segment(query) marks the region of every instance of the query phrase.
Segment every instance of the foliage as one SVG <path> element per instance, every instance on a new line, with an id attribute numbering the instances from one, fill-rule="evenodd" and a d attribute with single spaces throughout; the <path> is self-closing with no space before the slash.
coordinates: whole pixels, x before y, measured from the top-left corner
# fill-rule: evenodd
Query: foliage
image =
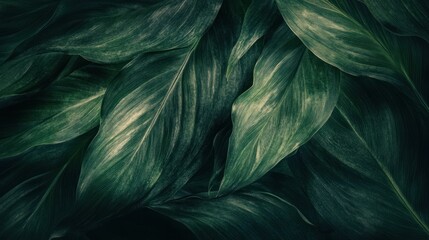
<path id="1" fill-rule="evenodd" d="M 0 239 L 360 239 L 429 239 L 429 82 L 429 2 L 422 0 L 363 1 L 352 0 L 20 0 L 0 2 L 0 234 Z"/>

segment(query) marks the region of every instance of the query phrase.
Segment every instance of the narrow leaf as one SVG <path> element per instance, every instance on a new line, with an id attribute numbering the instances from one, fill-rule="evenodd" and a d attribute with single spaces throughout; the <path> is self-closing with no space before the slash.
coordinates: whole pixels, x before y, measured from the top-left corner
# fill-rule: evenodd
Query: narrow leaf
<path id="1" fill-rule="evenodd" d="M 228 61 L 227 78 L 232 70 L 247 51 L 261 38 L 265 35 L 279 17 L 279 16 L 274 0 L 258 1 L 260 0 L 253 0 L 246 11 L 239 39 L 237 41 L 235 44 Z"/>

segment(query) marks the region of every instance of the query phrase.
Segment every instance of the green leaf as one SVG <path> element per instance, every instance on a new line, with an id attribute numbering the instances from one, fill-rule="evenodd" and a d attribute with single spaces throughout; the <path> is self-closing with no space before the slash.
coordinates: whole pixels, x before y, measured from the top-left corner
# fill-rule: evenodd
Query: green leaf
<path id="1" fill-rule="evenodd" d="M 228 61 L 227 78 L 229 76 L 233 68 L 237 65 L 238 61 L 242 58 L 257 41 L 265 35 L 279 17 L 276 6 L 274 0 L 267 0 L 263 1 L 257 0 L 253 0 L 246 11 L 243 24 L 239 38 L 235 44 Z"/>
<path id="2" fill-rule="evenodd" d="M 380 1 L 362 0 L 376 19 L 382 23 L 386 27 L 393 32 L 401 35 L 414 36 L 419 36 L 429 42 L 429 1 L 413 0 L 398 0 Z"/>
<path id="3" fill-rule="evenodd" d="M 219 191 L 223 193 L 235 190 L 251 183 L 261 177 L 278 163 L 282 159 L 310 139 L 329 117 L 335 105 L 339 90 L 341 74 L 338 70 L 324 63 L 311 54 L 301 43 L 286 26 L 281 26 L 266 46 L 256 64 L 254 71 L 254 82 L 252 87 L 235 100 L 232 113 L 233 129 L 229 144 L 228 157 L 225 168 L 224 176 Z"/>
<path id="4" fill-rule="evenodd" d="M 31 37 L 45 27 L 54 15 L 61 1 L 53 0 L 16 0 L 12 1 L 0 1 L 0 14 L 1 18 L 0 27 L 0 63 L 4 62 L 17 46 L 25 40 Z"/>
<path id="5" fill-rule="evenodd" d="M 138 57 L 125 67 L 121 73 L 108 88 L 103 105 L 100 131 L 90 146 L 82 167 L 82 172 L 79 184 L 79 199 L 82 213 L 95 218 L 112 216 L 119 210 L 137 201 L 141 201 L 143 205 L 159 202 L 169 198 L 188 181 L 201 165 L 201 160 L 194 159 L 202 147 L 205 139 L 216 124 L 221 123 L 228 117 L 232 103 L 247 81 L 257 55 L 253 53 L 244 58 L 239 67 L 227 82 L 225 75 L 227 61 L 240 27 L 228 9 L 228 5 L 224 5 L 219 17 L 204 38 L 190 47 L 156 53 L 144 54 Z"/>
<path id="6" fill-rule="evenodd" d="M 1 220 L 0 235 L 0 239 L 20 239 L 24 240 L 31 239 L 48 239 L 52 231 L 59 222 L 70 210 L 73 204 L 75 197 L 76 186 L 79 174 L 79 168 L 81 159 L 89 141 L 94 134 L 94 130 L 93 132 L 67 142 L 54 145 L 40 146 L 23 155 L 5 160 L 0 163 L 1 169 L 5 169 L 0 174 L 2 180 L 0 200 L 0 222 Z M 3 190 L 7 190 L 5 194 Z"/>
<path id="7" fill-rule="evenodd" d="M 185 225 L 200 239 L 323 239 L 321 233 L 316 226 L 307 219 L 295 205 L 288 201 L 288 197 L 285 193 L 287 188 L 287 184 L 288 178 L 280 177 L 282 178 L 267 178 L 262 181 L 231 194 L 217 198 L 209 199 L 194 196 L 172 201 L 163 205 L 151 207 L 154 210 L 164 214 Z"/>
<path id="8" fill-rule="evenodd" d="M 421 116 L 403 96 L 386 84 L 367 79 L 359 85 L 352 81 L 344 82 L 337 107 L 331 118 L 308 145 L 303 150 L 303 161 L 307 170 L 306 185 L 307 193 L 318 211 L 328 223 L 351 239 L 427 239 L 429 235 L 429 226 L 428 195 L 429 179 L 427 174 L 429 153 L 426 144 L 429 139 L 427 123 L 428 119 Z"/>
<path id="9" fill-rule="evenodd" d="M 45 86 L 48 83 L 53 81 L 65 72 L 68 73 L 63 69 L 68 65 L 66 65 L 70 59 L 62 54 L 56 53 L 47 53 L 30 57 L 8 61 L 0 65 L 0 104 L 5 105 L 12 104 L 10 100 L 30 92 L 34 92 Z"/>
<path id="10" fill-rule="evenodd" d="M 426 77 L 421 74 L 427 64 L 426 57 L 429 53 L 423 47 L 421 43 L 412 39 L 399 37 L 387 31 L 373 18 L 364 5 L 356 1 L 326 0 L 277 0 L 280 12 L 291 29 L 314 54 L 324 61 L 352 75 L 371 77 L 393 83 L 414 99 L 428 112 L 429 108 L 427 104 L 427 92 L 424 92 L 423 85 Z"/>
<path id="11" fill-rule="evenodd" d="M 187 46 L 198 40 L 207 28 L 213 21 L 221 4 L 220 0 L 201 1 L 197 0 L 166 0 L 152 3 L 144 3 L 133 1 L 119 4 L 109 1 L 81 1 L 78 6 L 72 2 L 62 8 L 69 8 L 66 14 L 58 19 L 34 37 L 20 46 L 14 55 L 31 54 L 46 52 L 59 51 L 74 55 L 80 55 L 91 61 L 107 63 L 119 62 L 127 60 L 142 52 L 151 52 L 168 50 Z"/>
<path id="12" fill-rule="evenodd" d="M 47 144 L 51 144 L 63 142 L 69 140 L 85 133 L 99 124 L 99 120 L 101 101 L 104 95 L 109 78 L 112 78 L 118 70 L 107 67 L 103 67 L 94 65 L 88 65 L 73 72 L 68 76 L 57 81 L 41 92 L 32 98 L 18 104 L 3 109 L 0 118 L 0 123 L 2 127 L 0 131 L 0 158 L 15 156 L 26 151 L 35 146 Z"/>

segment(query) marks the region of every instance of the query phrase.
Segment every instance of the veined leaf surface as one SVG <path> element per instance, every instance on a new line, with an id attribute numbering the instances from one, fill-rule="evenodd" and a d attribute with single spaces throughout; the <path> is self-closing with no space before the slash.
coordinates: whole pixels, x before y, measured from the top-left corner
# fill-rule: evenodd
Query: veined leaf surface
<path id="1" fill-rule="evenodd" d="M 0 164 L 2 168 L 0 175 L 4 181 L 4 185 L 0 185 L 0 218 L 1 222 L 0 233 L 0 239 L 8 239 L 25 240 L 30 239 L 41 240 L 48 239 L 57 224 L 63 218 L 70 212 L 75 198 L 76 186 L 79 174 L 79 168 L 84 151 L 94 133 L 91 132 L 78 138 L 59 144 L 54 145 L 40 146 L 23 155 L 4 160 Z M 6 189 L 6 193 L 2 192 Z"/>
<path id="2" fill-rule="evenodd" d="M 376 19 L 382 23 L 386 27 L 393 32 L 403 35 L 419 36 L 429 42 L 429 1 L 413 0 L 398 0 L 380 1 L 362 0 Z"/>
<path id="3" fill-rule="evenodd" d="M 254 82 L 252 87 L 235 100 L 232 112 L 233 129 L 229 143 L 228 156 L 225 168 L 224 177 L 220 186 L 220 192 L 229 192 L 240 188 L 253 182 L 265 174 L 281 160 L 311 138 L 314 133 L 322 126 L 329 117 L 335 105 L 339 90 L 341 74 L 338 70 L 322 62 L 310 53 L 286 26 L 281 26 L 270 41 L 265 47 L 254 69 Z"/>
<path id="4" fill-rule="evenodd" d="M 9 107 L 2 110 L 0 121 L 2 128 L 0 132 L 1 137 L 0 142 L 0 158 L 15 156 L 28 150 L 33 147 L 38 145 L 60 143 L 71 139 L 85 133 L 99 124 L 99 119 L 101 104 L 109 78 L 111 78 L 116 74 L 117 70 L 113 68 L 88 65 L 73 72 L 69 75 L 57 81 L 31 99 Z"/>
<path id="5" fill-rule="evenodd" d="M 362 3 L 355 1 L 329 0 L 277 0 L 279 9 L 290 28 L 315 55 L 324 61 L 352 75 L 370 77 L 390 82 L 401 88 L 405 93 L 413 98 L 423 107 L 424 111 L 429 112 L 427 90 L 427 84 L 425 87 L 425 78 L 422 74 L 429 64 L 426 58 L 428 51 L 421 42 L 412 39 L 397 36 L 383 28 L 371 15 L 368 10 Z"/>
<path id="6" fill-rule="evenodd" d="M 389 86 L 366 79 L 364 84 L 359 85 L 356 81 L 345 82 L 342 87 L 343 91 L 338 104 L 331 118 L 310 143 L 303 150 L 303 160 L 307 169 L 306 187 L 307 193 L 318 211 L 326 221 L 351 239 L 373 238 L 382 239 L 427 239 L 429 231 L 428 193 L 423 189 L 428 189 L 429 185 L 427 170 L 429 166 L 427 160 L 429 155 L 427 147 L 428 136 L 427 119 L 423 118 L 411 107 L 409 101 L 404 101 L 399 93 Z"/>
<path id="7" fill-rule="evenodd" d="M 69 7 L 68 13 L 61 17 L 34 37 L 21 45 L 13 56 L 25 54 L 25 55 L 51 51 L 59 51 L 74 55 L 80 55 L 89 60 L 96 62 L 110 63 L 128 60 L 143 52 L 163 51 L 187 46 L 198 40 L 207 28 L 213 22 L 222 2 L 218 0 L 201 1 L 197 0 L 167 0 L 147 3 L 135 1 L 127 2 L 120 4 L 108 1 L 101 1 L 89 0 L 81 1 L 78 6 L 72 1 L 65 7 Z"/>
<path id="8" fill-rule="evenodd" d="M 248 54 L 249 58 L 244 58 L 241 65 L 227 81 L 225 75 L 227 60 L 239 31 L 239 22 L 231 15 L 227 3 L 212 27 L 201 40 L 190 47 L 157 53 L 143 54 L 130 63 L 108 88 L 103 105 L 100 131 L 90 146 L 83 165 L 79 186 L 79 199 L 82 211 L 92 213 L 93 218 L 107 217 L 116 213 L 105 209 L 118 210 L 138 201 L 145 205 L 160 202 L 171 197 L 196 171 L 201 164 L 200 160 L 194 159 L 211 129 L 217 122 L 223 122 L 229 114 L 232 102 L 249 78 L 256 54 Z M 105 186 L 102 190 L 98 186 Z"/>

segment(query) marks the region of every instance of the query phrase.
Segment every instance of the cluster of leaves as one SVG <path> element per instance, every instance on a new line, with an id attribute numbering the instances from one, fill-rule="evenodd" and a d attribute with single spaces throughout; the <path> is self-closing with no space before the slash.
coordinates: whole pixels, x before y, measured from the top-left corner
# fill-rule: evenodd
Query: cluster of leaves
<path id="1" fill-rule="evenodd" d="M 0 0 L 0 239 L 309 239 L 427 239 L 429 235 L 429 106 L 429 2 L 424 0 L 223 0 Z"/>

